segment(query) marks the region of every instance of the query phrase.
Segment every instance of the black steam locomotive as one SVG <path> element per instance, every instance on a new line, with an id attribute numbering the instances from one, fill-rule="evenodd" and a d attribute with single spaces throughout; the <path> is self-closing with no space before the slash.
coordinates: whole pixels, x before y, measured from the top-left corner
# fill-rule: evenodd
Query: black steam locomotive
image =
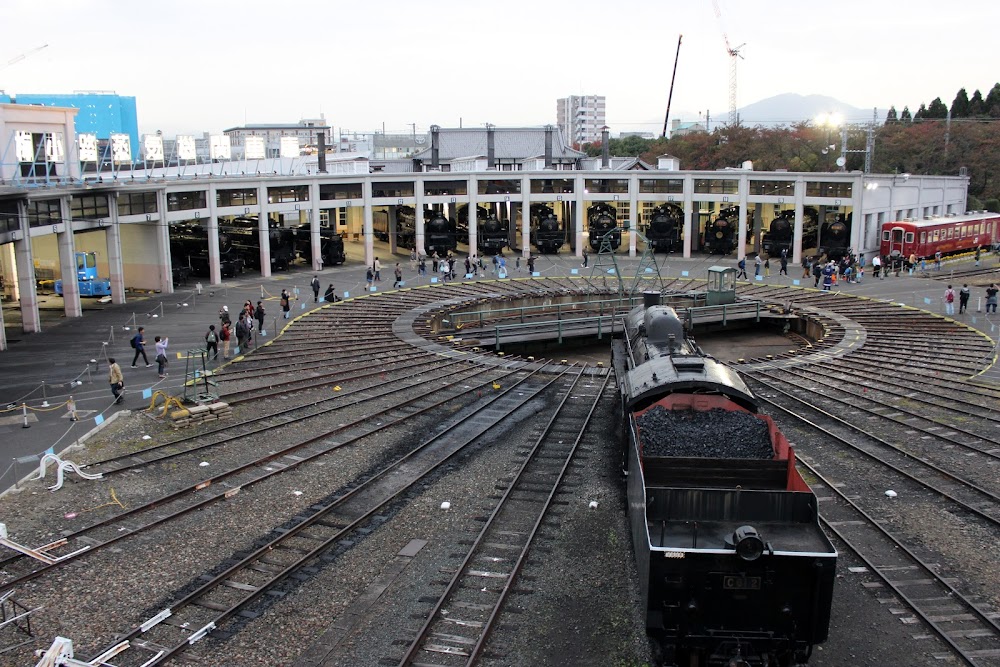
<path id="1" fill-rule="evenodd" d="M 588 209 L 589 244 L 596 251 L 600 251 L 603 238 L 610 232 L 610 245 L 613 250 L 618 248 L 621 243 L 621 229 L 617 225 L 617 212 L 613 206 L 603 202 L 592 205 Z"/>
<path id="2" fill-rule="evenodd" d="M 320 237 L 321 259 L 324 266 L 329 266 L 343 264 L 346 260 L 343 237 L 330 227 L 320 227 Z M 311 224 L 302 224 L 291 228 L 294 241 L 294 253 L 308 264 L 312 264 L 312 245 Z"/>
<path id="3" fill-rule="evenodd" d="M 508 230 L 508 222 L 500 220 L 492 210 L 484 206 L 477 206 L 476 212 L 477 224 L 477 245 L 479 253 L 483 255 L 491 255 L 500 254 L 509 243 Z M 457 208 L 457 233 L 461 236 L 464 228 L 466 238 L 468 234 L 468 205 L 463 204 Z"/>
<path id="4" fill-rule="evenodd" d="M 651 211 L 649 224 L 646 233 L 647 239 L 652 251 L 672 252 L 680 250 L 682 241 L 682 233 L 684 222 L 684 211 L 682 207 L 672 203 L 665 203 L 657 206 Z"/>
<path id="5" fill-rule="evenodd" d="M 685 338 L 683 326 L 673 309 L 660 304 L 660 293 L 652 292 L 625 317 L 624 336 L 613 341 L 613 366 L 619 381 L 630 523 L 648 632 L 660 641 L 668 665 L 786 667 L 806 662 L 813 648 L 828 636 L 837 552 L 819 526 L 817 499 L 795 469 L 794 452 L 771 418 L 757 413 L 758 403 L 735 371 L 703 353 L 693 341 Z"/>
<path id="6" fill-rule="evenodd" d="M 411 249 L 415 247 L 415 211 L 413 207 L 407 206 L 400 206 L 395 209 L 396 226 L 395 231 L 397 248 Z M 384 211 L 374 211 L 373 216 L 373 234 L 378 240 L 388 243 L 390 238 L 389 214 Z M 429 218 L 425 209 L 425 223 Z"/>
<path id="7" fill-rule="evenodd" d="M 457 235 L 455 223 L 439 212 L 429 211 L 425 213 L 425 218 L 429 218 L 425 223 L 425 249 L 428 254 L 436 253 L 442 258 L 457 248 Z"/>
<path id="8" fill-rule="evenodd" d="M 170 226 L 170 248 L 172 265 L 179 276 L 186 274 L 202 277 L 210 277 L 210 259 L 208 245 L 208 230 L 204 226 L 194 223 L 183 223 Z M 246 266 L 245 262 L 231 245 L 229 234 L 219 233 L 220 272 L 223 278 L 234 277 L 243 272 Z"/>
<path id="9" fill-rule="evenodd" d="M 220 224 L 220 230 L 227 234 L 233 250 L 245 263 L 246 267 L 261 270 L 261 236 L 257 219 L 252 217 L 237 217 L 227 224 Z M 270 265 L 272 271 L 283 271 L 288 269 L 296 258 L 294 245 L 295 237 L 292 229 L 282 227 L 275 221 L 271 220 L 267 231 Z"/>
<path id="10" fill-rule="evenodd" d="M 851 253 L 851 236 L 852 214 L 837 214 L 834 220 L 825 222 L 820 229 L 820 240 L 821 246 L 819 250 L 820 254 L 826 254 L 829 260 L 839 261 Z"/>
<path id="11" fill-rule="evenodd" d="M 716 218 L 706 226 L 703 247 L 707 253 L 727 255 L 733 252 L 736 246 L 738 238 L 739 212 L 739 206 L 732 206 L 721 210 Z"/>
<path id="12" fill-rule="evenodd" d="M 550 206 L 543 204 L 531 204 L 530 209 L 531 230 L 530 241 L 540 253 L 557 253 L 565 241 L 565 233 L 556 215 Z"/>
<path id="13" fill-rule="evenodd" d="M 770 256 L 779 256 L 783 250 L 790 255 L 794 230 L 794 211 L 789 210 L 782 212 L 772 220 L 768 229 L 762 236 L 762 249 Z"/>

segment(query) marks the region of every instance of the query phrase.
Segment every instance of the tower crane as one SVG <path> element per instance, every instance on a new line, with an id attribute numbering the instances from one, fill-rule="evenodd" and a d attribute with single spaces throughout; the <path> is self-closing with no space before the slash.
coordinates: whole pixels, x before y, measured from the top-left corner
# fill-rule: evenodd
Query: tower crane
<path id="1" fill-rule="evenodd" d="M 735 47 L 731 47 L 727 32 L 724 27 L 720 8 L 717 0 L 713 0 L 714 11 L 722 32 L 727 52 L 730 58 L 729 105 L 729 122 L 730 126 L 735 126 L 738 120 L 737 115 L 737 59 L 743 57 L 740 51 L 745 45 L 745 43 Z"/>
<path id="2" fill-rule="evenodd" d="M 4 64 L 0 66 L 0 71 L 25 59 L 31 55 L 48 47 L 48 43 L 41 46 L 36 47 L 17 56 L 11 59 Z"/>

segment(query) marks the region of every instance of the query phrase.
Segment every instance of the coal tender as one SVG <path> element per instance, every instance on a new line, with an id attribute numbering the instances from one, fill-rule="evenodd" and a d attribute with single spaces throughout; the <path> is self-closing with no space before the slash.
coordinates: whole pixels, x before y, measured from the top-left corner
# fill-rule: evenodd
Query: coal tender
<path id="1" fill-rule="evenodd" d="M 624 334 L 613 341 L 613 363 L 620 385 L 630 521 L 648 632 L 659 640 L 667 665 L 796 665 L 807 661 L 815 645 L 827 639 L 837 552 L 818 525 L 817 499 L 795 469 L 793 450 L 769 416 L 757 414 L 759 404 L 736 372 L 702 352 L 686 335 L 674 309 L 660 304 L 660 293 L 651 292 L 625 318 Z"/>

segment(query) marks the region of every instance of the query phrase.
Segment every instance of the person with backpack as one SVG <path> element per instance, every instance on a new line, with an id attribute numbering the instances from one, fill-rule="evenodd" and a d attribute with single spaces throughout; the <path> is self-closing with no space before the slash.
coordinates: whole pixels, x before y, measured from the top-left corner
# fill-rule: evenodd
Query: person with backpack
<path id="1" fill-rule="evenodd" d="M 136 362 L 141 354 L 147 368 L 153 366 L 148 360 L 144 347 L 145 343 L 144 336 L 144 327 L 140 326 L 137 330 L 137 332 L 130 341 L 130 345 L 135 351 L 131 366 L 133 368 L 137 367 Z"/>
<path id="2" fill-rule="evenodd" d="M 158 377 L 162 379 L 167 376 L 165 369 L 168 363 L 168 359 L 166 355 L 166 351 L 169 341 L 167 337 L 156 336 L 155 339 L 156 360 L 158 365 Z"/>
<path id="3" fill-rule="evenodd" d="M 211 360 L 217 360 L 218 354 L 218 337 L 215 325 L 210 325 L 205 337 L 206 345 L 206 352 L 211 355 Z"/>
<path id="4" fill-rule="evenodd" d="M 746 266 L 746 262 L 745 258 L 740 258 L 737 264 L 738 270 L 736 277 L 736 279 L 742 278 L 747 279 Z"/>
<path id="5" fill-rule="evenodd" d="M 227 322 L 222 325 L 219 335 L 219 337 L 223 344 L 223 356 L 224 360 L 228 360 L 229 356 L 230 342 L 232 334 L 230 323 Z"/>
<path id="6" fill-rule="evenodd" d="M 280 302 L 280 306 L 283 313 L 284 319 L 289 319 L 290 313 L 290 296 L 287 290 L 283 289 L 281 293 Z"/>
<path id="7" fill-rule="evenodd" d="M 223 305 L 219 312 L 220 326 L 226 324 L 232 325 L 228 307 L 228 306 Z"/>
<path id="8" fill-rule="evenodd" d="M 971 294 L 971 291 L 967 283 L 962 286 L 959 292 L 959 313 L 965 313 L 966 311 Z"/>
<path id="9" fill-rule="evenodd" d="M 124 385 L 123 376 L 120 366 L 116 362 L 115 358 L 108 358 L 109 368 L 109 383 L 115 399 L 114 403 L 119 404 L 123 403 L 123 389 Z"/>
<path id="10" fill-rule="evenodd" d="M 954 314 L 954 310 L 955 292 L 949 283 L 944 293 L 945 310 L 946 314 L 950 315 Z"/>

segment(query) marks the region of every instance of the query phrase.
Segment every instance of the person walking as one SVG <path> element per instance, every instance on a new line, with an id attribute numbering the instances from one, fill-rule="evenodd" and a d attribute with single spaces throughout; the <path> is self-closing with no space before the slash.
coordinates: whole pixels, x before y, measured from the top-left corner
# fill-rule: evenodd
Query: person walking
<path id="1" fill-rule="evenodd" d="M 736 278 L 737 280 L 741 278 L 747 279 L 748 277 L 746 271 L 746 262 L 745 257 L 741 257 L 738 261 L 737 265 L 738 271 Z"/>
<path id="2" fill-rule="evenodd" d="M 148 360 L 145 350 L 144 327 L 141 326 L 137 328 L 137 332 L 132 338 L 130 342 L 131 347 L 135 348 L 135 353 L 130 367 L 135 368 L 137 367 L 136 363 L 140 355 L 141 355 L 147 368 L 153 366 Z"/>
<path id="3" fill-rule="evenodd" d="M 589 256 L 585 248 L 583 249 L 582 250 L 582 267 L 584 268 L 588 268 Z"/>
<path id="4" fill-rule="evenodd" d="M 433 274 L 437 274 L 439 271 L 439 257 L 436 251 L 432 255 L 432 263 L 431 270 Z"/>
<path id="5" fill-rule="evenodd" d="M 472 272 L 471 267 L 472 267 L 472 263 L 469 257 L 467 256 L 464 262 L 465 268 L 465 272 L 466 276 L 471 276 Z"/>
<path id="6" fill-rule="evenodd" d="M 156 336 L 154 340 L 155 344 L 156 357 L 155 358 L 158 365 L 158 375 L 161 379 L 167 376 L 165 369 L 168 362 L 166 352 L 169 340 L 167 337 Z"/>
<path id="7" fill-rule="evenodd" d="M 418 264 L 418 273 L 421 277 L 426 275 L 426 257 L 421 257 Z"/>
<path id="8" fill-rule="evenodd" d="M 244 317 L 244 321 L 246 328 L 247 335 L 246 338 L 246 347 L 250 349 L 253 345 L 253 334 L 256 329 L 252 313 L 247 313 Z"/>
<path id="9" fill-rule="evenodd" d="M 821 279 L 823 275 L 823 266 L 818 259 L 812 264 L 812 270 L 814 278 L 814 288 L 818 288 Z"/>
<path id="10" fill-rule="evenodd" d="M 366 272 L 366 289 L 370 289 L 373 285 L 374 277 L 374 273 L 372 267 L 367 267 Z"/>
<path id="11" fill-rule="evenodd" d="M 535 273 L 535 257 L 529 254 L 529 255 L 526 261 L 529 274 L 532 275 Z"/>
<path id="12" fill-rule="evenodd" d="M 986 290 L 986 313 L 991 312 L 991 307 L 993 314 L 997 312 L 998 293 L 998 289 L 994 283 L 991 283 L 989 287 Z"/>
<path id="13" fill-rule="evenodd" d="M 971 290 L 966 282 L 959 291 L 959 313 L 961 314 L 966 312 L 969 300 L 971 295 Z"/>
<path id="14" fill-rule="evenodd" d="M 787 268 L 788 264 L 787 255 L 783 249 L 780 261 L 779 276 L 782 275 L 788 276 Z"/>
<path id="15" fill-rule="evenodd" d="M 759 254 L 757 254 L 754 261 L 755 273 L 755 278 L 761 275 L 762 260 Z"/>
<path id="16" fill-rule="evenodd" d="M 402 282 L 402 272 L 401 268 L 400 263 L 396 262 L 394 270 L 394 282 L 393 287 L 396 288 L 400 287 Z"/>
<path id="17" fill-rule="evenodd" d="M 978 245 L 975 250 L 975 266 L 978 267 L 980 266 L 981 253 L 981 249 Z"/>
<path id="18" fill-rule="evenodd" d="M 205 335 L 206 347 L 206 353 L 210 355 L 212 360 L 217 360 L 218 354 L 218 336 L 215 325 L 210 325 L 208 330 Z"/>
<path id="19" fill-rule="evenodd" d="M 936 251 L 934 257 L 935 269 L 939 271 L 941 270 L 942 262 L 942 254 L 940 251 Z"/>
<path id="20" fill-rule="evenodd" d="M 801 265 L 803 269 L 803 273 L 802 278 L 808 278 L 812 270 L 812 265 L 811 256 L 804 254 L 802 260 Z"/>
<path id="21" fill-rule="evenodd" d="M 382 266 L 380 261 L 377 255 L 374 259 L 373 267 L 374 279 L 376 281 L 381 281 L 380 273 Z"/>
<path id="22" fill-rule="evenodd" d="M 769 256 L 766 256 L 764 262 L 764 277 L 766 278 L 770 276 L 770 267 Z"/>
<path id="23" fill-rule="evenodd" d="M 448 261 L 444 260 L 439 260 L 439 272 L 441 276 L 442 282 L 447 282 L 450 273 Z"/>
<path id="24" fill-rule="evenodd" d="M 880 276 L 881 260 L 878 254 L 875 254 L 872 258 L 873 271 L 873 275 L 875 279 L 885 279 Z"/>
<path id="25" fill-rule="evenodd" d="M 264 322 L 266 315 L 266 313 L 261 301 L 258 301 L 255 309 L 253 314 L 258 323 L 258 328 L 262 335 L 263 335 L 265 331 Z"/>
<path id="26" fill-rule="evenodd" d="M 417 257 L 416 248 L 414 247 L 410 253 L 410 265 L 411 271 L 417 271 Z"/>
<path id="27" fill-rule="evenodd" d="M 945 312 L 949 315 L 953 315 L 954 311 L 955 291 L 949 283 L 944 293 Z"/>
<path id="28" fill-rule="evenodd" d="M 521 269 L 521 257 L 519 254 L 515 256 L 515 268 L 518 273 L 520 273 Z"/>
<path id="29" fill-rule="evenodd" d="M 227 322 L 222 325 L 220 330 L 219 337 L 223 345 L 223 357 L 225 361 L 229 359 L 230 342 L 232 335 L 231 324 Z"/>
<path id="30" fill-rule="evenodd" d="M 290 296 L 287 291 L 283 289 L 281 293 L 280 300 L 280 306 L 282 310 L 284 319 L 289 319 L 290 313 Z"/>
<path id="31" fill-rule="evenodd" d="M 124 383 L 122 371 L 115 358 L 108 358 L 109 366 L 109 383 L 113 394 L 115 398 L 115 403 L 120 405 L 123 401 L 123 391 Z"/>
<path id="32" fill-rule="evenodd" d="M 320 288 L 321 290 L 321 284 L 318 278 L 318 276 L 314 275 L 310 284 L 314 295 L 314 303 L 318 303 Z"/>
<path id="33" fill-rule="evenodd" d="M 830 291 L 834 283 L 834 277 L 836 273 L 836 269 L 835 265 L 831 260 L 821 271 L 823 278 L 823 291 Z"/>

